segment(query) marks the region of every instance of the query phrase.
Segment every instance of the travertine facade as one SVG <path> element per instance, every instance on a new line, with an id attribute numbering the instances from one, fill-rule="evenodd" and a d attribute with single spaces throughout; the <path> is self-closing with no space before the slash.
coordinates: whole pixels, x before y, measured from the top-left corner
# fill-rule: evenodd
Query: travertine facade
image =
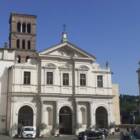
<path id="1" fill-rule="evenodd" d="M 67 34 L 63 32 L 61 43 L 49 48 L 44 51 L 39 53 L 35 51 L 35 42 L 36 37 L 35 28 L 35 16 L 24 15 L 20 14 L 12 14 L 10 19 L 11 31 L 15 32 L 10 36 L 10 48 L 4 48 L 0 50 L 0 64 L 2 67 L 0 70 L 0 103 L 4 107 L 0 106 L 0 131 L 3 132 L 8 131 L 11 136 L 15 136 L 20 130 L 21 126 L 28 125 L 33 125 L 40 129 L 40 135 L 46 136 L 52 134 L 74 134 L 79 132 L 88 128 L 103 127 L 107 127 L 112 124 L 120 124 L 119 99 L 119 93 L 118 86 L 112 84 L 112 79 L 111 81 L 112 74 L 109 67 L 103 68 L 96 62 L 96 58 L 92 55 L 82 50 L 67 40 Z M 30 33 L 16 33 L 24 29 L 19 29 L 18 24 L 19 22 L 27 24 L 31 22 L 31 30 L 35 36 L 31 37 Z M 28 49 L 28 45 L 24 47 L 24 43 L 19 46 L 17 39 L 26 39 L 26 36 L 30 38 L 32 43 Z M 14 34 L 18 34 L 16 39 Z"/>

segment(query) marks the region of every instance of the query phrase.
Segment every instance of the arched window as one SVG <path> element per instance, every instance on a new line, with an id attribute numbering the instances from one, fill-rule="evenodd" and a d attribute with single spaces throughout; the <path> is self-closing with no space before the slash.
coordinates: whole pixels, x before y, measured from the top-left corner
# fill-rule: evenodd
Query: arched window
<path id="1" fill-rule="evenodd" d="M 87 123 L 86 110 L 84 107 L 81 107 L 80 110 L 81 110 L 82 120 L 82 124 L 86 124 Z"/>
<path id="2" fill-rule="evenodd" d="M 17 58 L 17 62 L 20 63 L 21 62 L 21 58 L 18 54 Z"/>
<path id="3" fill-rule="evenodd" d="M 18 38 L 17 41 L 16 45 L 19 50 L 20 47 L 20 40 Z"/>
<path id="4" fill-rule="evenodd" d="M 25 49 L 25 40 L 22 40 L 22 49 Z"/>
<path id="5" fill-rule="evenodd" d="M 29 56 L 26 56 L 26 61 L 27 63 L 30 58 Z"/>
<path id="6" fill-rule="evenodd" d="M 28 48 L 30 51 L 31 47 L 31 43 L 29 39 L 28 41 Z"/>
<path id="7" fill-rule="evenodd" d="M 21 32 L 21 23 L 19 21 L 17 24 L 17 31 L 20 32 Z"/>
<path id="8" fill-rule="evenodd" d="M 26 31 L 26 24 L 24 22 L 22 25 L 22 32 L 25 33 Z"/>
<path id="9" fill-rule="evenodd" d="M 31 33 L 31 24 L 29 22 L 27 25 L 27 33 Z"/>
<path id="10" fill-rule="evenodd" d="M 52 125 L 53 123 L 53 113 L 52 108 L 48 107 L 47 109 L 48 115 L 48 125 Z"/>

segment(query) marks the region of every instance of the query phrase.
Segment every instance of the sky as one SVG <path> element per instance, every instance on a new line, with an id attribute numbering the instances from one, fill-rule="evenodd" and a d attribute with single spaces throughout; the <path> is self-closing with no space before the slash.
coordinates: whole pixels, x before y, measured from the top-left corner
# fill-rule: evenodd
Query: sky
<path id="1" fill-rule="evenodd" d="M 3 47 L 4 42 L 8 41 L 9 31 L 9 17 L 11 12 L 23 13 L 35 15 L 37 16 L 37 50 L 42 51 L 47 48 L 60 42 L 61 38 L 61 34 L 63 30 L 63 24 L 66 24 L 66 30 L 68 34 L 68 38 L 70 42 L 75 44 L 79 47 L 96 56 L 97 60 L 99 64 L 104 67 L 107 60 L 110 66 L 113 73 L 112 78 L 114 83 L 118 83 L 120 87 L 120 93 L 123 94 L 138 95 L 138 88 L 137 75 L 136 70 L 139 68 L 138 63 L 140 60 L 140 0 L 0 0 L 0 46 Z"/>

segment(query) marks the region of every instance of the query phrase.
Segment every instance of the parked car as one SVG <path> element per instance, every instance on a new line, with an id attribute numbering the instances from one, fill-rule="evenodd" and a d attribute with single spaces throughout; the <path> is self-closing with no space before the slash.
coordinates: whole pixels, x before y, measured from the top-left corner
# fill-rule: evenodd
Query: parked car
<path id="1" fill-rule="evenodd" d="M 130 138 L 132 140 L 140 140 L 140 137 L 136 135 L 131 135 Z"/>
<path id="2" fill-rule="evenodd" d="M 131 140 L 140 140 L 140 126 L 138 126 L 132 130 L 130 136 Z"/>
<path id="3" fill-rule="evenodd" d="M 104 128 L 100 128 L 95 130 L 97 132 L 102 132 L 105 136 L 106 138 L 109 134 L 109 133 L 108 129 Z"/>
<path id="4" fill-rule="evenodd" d="M 35 138 L 36 136 L 36 127 L 30 126 L 24 126 L 23 128 L 22 126 L 21 133 L 20 134 L 22 138 Z"/>
<path id="5" fill-rule="evenodd" d="M 90 140 L 101 139 L 105 139 L 105 136 L 103 132 L 97 131 L 93 131 L 87 130 L 89 131 L 84 131 L 79 133 L 78 138 L 78 140 Z"/>

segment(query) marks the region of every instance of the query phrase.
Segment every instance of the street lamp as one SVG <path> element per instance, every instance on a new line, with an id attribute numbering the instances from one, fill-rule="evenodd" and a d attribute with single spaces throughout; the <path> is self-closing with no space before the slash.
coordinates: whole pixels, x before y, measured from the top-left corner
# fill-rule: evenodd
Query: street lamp
<path id="1" fill-rule="evenodd" d="M 138 102 L 140 106 L 140 61 L 139 61 L 138 65 L 139 63 L 139 67 L 137 71 L 138 75 L 138 82 L 139 94 L 139 102 Z M 140 113 L 140 107 L 139 108 L 139 115 Z"/>

